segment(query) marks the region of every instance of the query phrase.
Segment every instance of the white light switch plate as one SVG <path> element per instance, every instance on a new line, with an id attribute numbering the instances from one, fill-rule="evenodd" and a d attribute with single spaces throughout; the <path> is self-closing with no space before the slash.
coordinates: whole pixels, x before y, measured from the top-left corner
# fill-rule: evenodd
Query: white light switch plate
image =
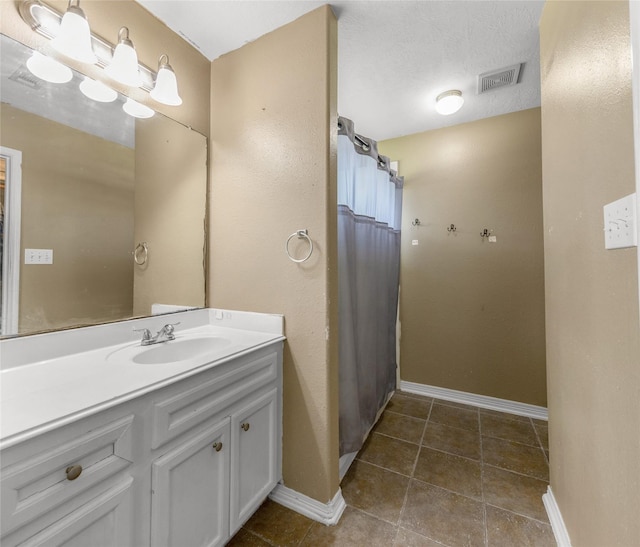
<path id="1" fill-rule="evenodd" d="M 25 264 L 53 264 L 53 249 L 25 249 Z"/>
<path id="2" fill-rule="evenodd" d="M 605 249 L 617 249 L 637 246 L 637 233 L 636 194 L 632 194 L 604 206 L 604 223 Z"/>

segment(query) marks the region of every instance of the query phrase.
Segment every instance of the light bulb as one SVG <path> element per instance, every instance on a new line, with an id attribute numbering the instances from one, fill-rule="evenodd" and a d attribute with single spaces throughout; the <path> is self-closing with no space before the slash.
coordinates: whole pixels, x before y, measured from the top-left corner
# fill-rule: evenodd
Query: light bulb
<path id="1" fill-rule="evenodd" d="M 154 110 L 146 106 L 139 103 L 132 99 L 128 98 L 123 106 L 123 110 L 128 114 L 134 117 L 139 118 L 150 118 L 155 114 Z"/>
<path id="2" fill-rule="evenodd" d="M 27 60 L 26 65 L 29 71 L 37 77 L 43 80 L 53 83 L 67 83 L 72 79 L 73 74 L 70 68 L 57 61 L 38 52 L 34 51 L 31 57 Z"/>
<path id="3" fill-rule="evenodd" d="M 169 59 L 167 55 L 163 54 L 159 60 L 159 65 L 155 85 L 150 95 L 153 99 L 161 103 L 172 106 L 178 106 L 182 104 L 182 100 L 178 93 L 176 75 L 169 63 Z"/>
<path id="4" fill-rule="evenodd" d="M 59 31 L 56 37 L 51 42 L 52 47 L 62 54 L 81 62 L 95 64 L 98 60 L 92 49 L 91 36 L 90 28 L 84 12 L 79 6 L 79 0 L 77 0 L 77 5 L 73 5 L 74 0 L 70 0 L 67 10 L 62 18 Z"/>
<path id="5" fill-rule="evenodd" d="M 133 44 L 129 38 L 127 27 L 122 27 L 118 34 L 119 41 L 115 48 L 112 61 L 105 70 L 108 76 L 121 83 L 128 86 L 139 87 L 142 85 L 142 79 L 139 72 L 138 61 L 137 55 Z"/>
<path id="6" fill-rule="evenodd" d="M 458 111 L 462 106 L 464 102 L 461 91 L 457 90 L 451 90 L 441 93 L 436 99 L 436 111 L 442 115 L 449 115 Z"/>
<path id="7" fill-rule="evenodd" d="M 79 86 L 80 90 L 86 97 L 99 102 L 107 103 L 115 101 L 118 95 L 117 92 L 103 83 L 92 79 L 86 76 L 83 81 Z"/>

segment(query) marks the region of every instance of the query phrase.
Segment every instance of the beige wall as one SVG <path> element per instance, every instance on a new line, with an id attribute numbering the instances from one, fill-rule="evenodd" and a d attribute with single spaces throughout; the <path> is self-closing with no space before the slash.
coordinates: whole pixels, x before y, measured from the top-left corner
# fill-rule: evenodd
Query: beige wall
<path id="1" fill-rule="evenodd" d="M 209 82 L 210 62 L 199 52 L 133 0 L 83 0 L 81 5 L 90 23 L 93 32 L 112 43 L 116 43 L 118 30 L 122 26 L 128 27 L 140 61 L 155 71 L 161 54 L 167 53 L 178 78 L 180 93 L 183 99 L 183 105 L 176 107 L 166 106 L 151 100 L 143 90 L 131 91 L 131 96 L 173 119 L 193 128 L 205 135 L 209 135 Z M 56 56 L 48 45 L 49 41 L 30 29 L 21 19 L 18 10 L 19 0 L 0 0 L 0 32 L 33 48 L 39 48 Z M 79 64 L 69 60 L 69 65 L 90 76 L 99 77 L 102 71 L 96 67 Z M 62 12 L 66 11 L 68 0 L 47 0 L 47 4 Z M 128 89 L 110 82 L 117 90 L 124 92 Z"/>
<path id="2" fill-rule="evenodd" d="M 547 356 L 549 379 L 550 467 L 552 488 L 574 546 L 636 546 L 640 539 L 640 345 L 636 249 L 604 250 L 602 206 L 635 191 L 628 2 L 550 2 L 546 3 L 540 25 L 541 41 L 543 168 L 547 337 Z"/>
<path id="3" fill-rule="evenodd" d="M 399 162 L 399 171 L 405 178 L 403 205 L 400 318 L 402 327 L 400 359 L 402 380 L 545 406 L 546 402 L 540 119 L 540 109 L 533 109 L 408 136 L 379 143 L 379 151 Z M 492 244 L 479 236 L 484 228 L 492 230 L 498 241 Z M 445 228 L 454 223 L 458 231 L 450 234 Z M 421 220 L 420 226 L 411 226 L 415 217 Z"/>
<path id="4" fill-rule="evenodd" d="M 20 265 L 20 282 L 19 332 L 25 333 L 80 324 L 91 324 L 130 317 L 132 312 L 133 281 L 130 250 L 133 232 L 134 198 L 134 150 L 122 146 L 6 105 L 2 103 L 0 145 L 22 151 L 22 191 L 21 258 L 25 248 L 53 249 L 53 265 Z"/>
<path id="5" fill-rule="evenodd" d="M 336 98 L 337 50 L 336 21 L 327 5 L 212 62 L 211 145 L 211 250 L 208 299 L 211 306 L 285 314 L 287 340 L 284 361 L 284 448 L 283 461 L 285 485 L 325 503 L 331 499 L 338 489 L 337 345 L 336 202 Z M 289 234 L 306 227 L 316 247 L 310 260 L 302 264 L 290 262 L 283 247 Z"/>
<path id="6" fill-rule="evenodd" d="M 136 120 L 135 177 L 135 215 L 134 244 L 145 242 L 149 245 L 146 264 L 133 266 L 134 286 L 133 315 L 151 315 L 151 304 L 158 303 L 202 307 L 205 302 L 205 275 L 204 271 L 205 241 L 204 229 L 207 189 L 207 146 L 205 137 L 162 116 L 155 116 L 149 119 Z"/>

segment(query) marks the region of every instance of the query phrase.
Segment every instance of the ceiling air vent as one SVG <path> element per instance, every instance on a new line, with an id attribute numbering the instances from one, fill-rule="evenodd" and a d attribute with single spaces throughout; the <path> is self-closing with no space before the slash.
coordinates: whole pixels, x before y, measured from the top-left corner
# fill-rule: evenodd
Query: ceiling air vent
<path id="1" fill-rule="evenodd" d="M 478 77 L 478 88 L 477 93 L 480 94 L 502 87 L 514 85 L 518 83 L 518 79 L 522 65 L 521 63 L 515 65 L 481 74 Z"/>
<path id="2" fill-rule="evenodd" d="M 33 89 L 38 89 L 41 87 L 39 79 L 33 75 L 28 70 L 23 64 L 17 69 L 9 77 L 9 79 L 18 83 L 24 85 Z"/>

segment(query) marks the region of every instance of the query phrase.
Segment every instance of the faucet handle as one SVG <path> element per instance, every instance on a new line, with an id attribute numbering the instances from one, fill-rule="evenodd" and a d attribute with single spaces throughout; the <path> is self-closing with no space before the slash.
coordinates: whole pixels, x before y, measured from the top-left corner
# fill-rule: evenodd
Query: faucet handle
<path id="1" fill-rule="evenodd" d="M 169 323 L 165 325 L 164 326 L 162 330 L 163 330 L 167 333 L 170 334 L 174 332 L 174 327 L 181 324 L 181 322 L 178 322 L 174 323 Z"/>
<path id="2" fill-rule="evenodd" d="M 143 328 L 141 329 L 133 329 L 134 332 L 142 332 L 143 334 L 142 340 L 145 341 L 151 340 L 152 336 L 151 331 L 147 328 Z"/>

